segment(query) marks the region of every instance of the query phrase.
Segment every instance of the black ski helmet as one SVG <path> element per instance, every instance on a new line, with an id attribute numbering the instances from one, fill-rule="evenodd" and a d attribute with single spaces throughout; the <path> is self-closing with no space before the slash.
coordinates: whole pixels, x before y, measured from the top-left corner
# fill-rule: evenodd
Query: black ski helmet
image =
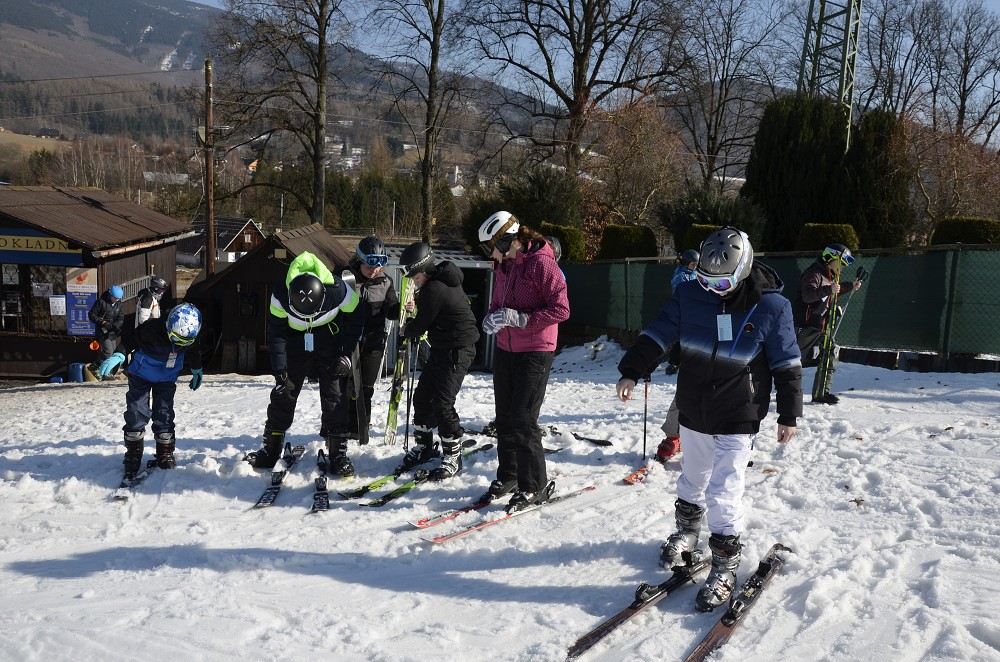
<path id="1" fill-rule="evenodd" d="M 561 260 L 562 254 L 562 248 L 559 239 L 553 236 L 546 236 L 545 238 L 547 242 L 551 245 L 555 258 L 557 262 Z"/>
<path id="2" fill-rule="evenodd" d="M 854 263 L 854 258 L 850 249 L 842 244 L 835 243 L 827 245 L 822 254 L 822 258 L 824 262 L 828 264 L 839 258 L 844 266 L 849 266 Z"/>
<path id="3" fill-rule="evenodd" d="M 697 250 L 693 249 L 687 249 L 680 255 L 679 259 L 679 263 L 686 266 L 692 263 L 696 264 L 700 259 L 700 254 Z"/>
<path id="4" fill-rule="evenodd" d="M 167 286 L 167 282 L 161 277 L 153 275 L 150 280 L 150 289 L 154 290 L 158 289 L 165 290 Z"/>
<path id="5" fill-rule="evenodd" d="M 399 261 L 400 268 L 406 277 L 411 277 L 418 273 L 426 272 L 432 269 L 433 265 L 434 255 L 431 246 L 424 242 L 415 242 L 404 249 L 400 256 Z"/>
<path id="6" fill-rule="evenodd" d="M 356 248 L 356 254 L 360 262 L 366 264 L 372 268 L 383 267 L 387 264 L 388 259 L 383 242 L 376 235 L 371 235 L 361 240 Z"/>
<path id="7" fill-rule="evenodd" d="M 293 311 L 303 317 L 309 317 L 315 315 L 321 308 L 325 295 L 325 287 L 319 277 L 311 273 L 303 273 L 294 277 L 288 286 L 288 300 Z"/>

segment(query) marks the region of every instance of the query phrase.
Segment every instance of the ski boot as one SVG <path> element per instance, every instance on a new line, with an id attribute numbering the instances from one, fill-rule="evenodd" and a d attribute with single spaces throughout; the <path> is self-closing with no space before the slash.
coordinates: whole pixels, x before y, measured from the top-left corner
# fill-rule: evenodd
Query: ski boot
<path id="1" fill-rule="evenodd" d="M 678 498 L 675 502 L 675 521 L 678 528 L 661 547 L 660 558 L 660 566 L 666 569 L 683 564 L 682 556 L 683 552 L 690 552 L 695 555 L 699 554 L 697 547 L 705 510 L 706 509 Z"/>
<path id="2" fill-rule="evenodd" d="M 327 449 L 329 461 L 328 470 L 331 474 L 335 474 L 344 477 L 350 477 L 355 475 L 355 467 L 347 455 L 347 446 L 348 442 L 346 436 L 338 436 L 330 435 L 326 437 Z"/>
<path id="3" fill-rule="evenodd" d="M 396 473 L 400 474 L 428 461 L 432 460 L 440 455 L 433 438 L 433 432 L 431 429 L 415 425 L 414 439 L 415 443 L 404 455 L 402 462 L 396 469 Z"/>
<path id="4" fill-rule="evenodd" d="M 132 478 L 139 472 L 144 448 L 144 430 L 136 431 L 125 431 L 124 436 L 124 444 L 126 448 L 123 464 L 123 474 L 125 478 Z"/>
<path id="5" fill-rule="evenodd" d="M 517 488 L 517 478 L 504 481 L 499 478 L 491 482 L 488 489 L 478 500 L 479 503 L 492 503 L 493 501 L 510 493 Z"/>
<path id="6" fill-rule="evenodd" d="M 273 469 L 275 465 L 282 455 L 285 436 L 284 432 L 270 429 L 265 427 L 263 439 L 263 445 L 261 449 L 249 453 L 243 458 L 247 461 L 255 468 Z"/>
<path id="7" fill-rule="evenodd" d="M 667 437 L 658 446 L 654 459 L 659 463 L 663 464 L 675 455 L 680 451 L 680 441 L 678 437 Z"/>
<path id="8" fill-rule="evenodd" d="M 509 514 L 519 511 L 534 505 L 538 505 L 548 501 L 554 491 L 554 481 L 549 481 L 542 490 L 533 493 L 518 491 L 513 495 L 505 510 Z"/>
<path id="9" fill-rule="evenodd" d="M 831 405 L 835 405 L 839 403 L 839 397 L 832 393 L 828 391 L 818 397 L 812 398 L 812 403 L 818 403 Z"/>
<path id="10" fill-rule="evenodd" d="M 704 612 L 711 611 L 720 605 L 728 603 L 734 589 L 736 581 L 736 573 L 739 568 L 741 557 L 741 545 L 738 536 L 722 536 L 713 533 L 708 541 L 712 554 L 712 568 L 704 586 L 699 591 L 696 598 L 696 610 Z"/>
<path id="11" fill-rule="evenodd" d="M 437 481 L 444 480 L 453 477 L 461 471 L 462 467 L 461 438 L 449 438 L 441 437 L 442 460 L 441 465 L 430 472 L 430 479 Z"/>
<path id="12" fill-rule="evenodd" d="M 160 432 L 155 434 L 156 444 L 156 448 L 155 457 L 157 466 L 162 469 L 174 469 L 177 465 L 174 457 L 175 441 L 175 434 L 172 432 Z"/>

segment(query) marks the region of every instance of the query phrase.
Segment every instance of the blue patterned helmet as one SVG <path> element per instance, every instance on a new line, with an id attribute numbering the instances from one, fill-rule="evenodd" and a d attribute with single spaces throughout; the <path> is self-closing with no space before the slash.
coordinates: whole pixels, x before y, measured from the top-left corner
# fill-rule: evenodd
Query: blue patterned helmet
<path id="1" fill-rule="evenodd" d="M 166 325 L 168 337 L 175 346 L 189 346 L 194 342 L 201 328 L 202 318 L 200 311 L 193 305 L 189 303 L 182 303 L 169 311 Z"/>

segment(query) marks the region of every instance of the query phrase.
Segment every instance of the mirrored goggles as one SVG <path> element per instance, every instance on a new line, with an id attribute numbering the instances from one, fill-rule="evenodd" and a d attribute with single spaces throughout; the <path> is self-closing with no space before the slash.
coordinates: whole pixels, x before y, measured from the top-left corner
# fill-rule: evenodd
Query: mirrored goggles
<path id="1" fill-rule="evenodd" d="M 165 293 L 165 288 L 152 288 L 151 291 L 155 294 L 161 296 Z"/>
<path id="2" fill-rule="evenodd" d="M 842 265 L 849 267 L 853 265 L 856 259 L 851 255 L 845 254 L 839 251 L 834 250 L 830 248 L 826 248 L 823 253 L 824 261 L 831 262 L 838 257 Z"/>
<path id="3" fill-rule="evenodd" d="M 180 336 L 172 331 L 168 331 L 168 337 L 171 342 L 175 345 L 181 347 L 189 346 L 194 342 L 195 338 L 185 338 Z"/>
<path id="4" fill-rule="evenodd" d="M 730 292 L 736 288 L 739 282 L 735 275 L 721 276 L 706 276 L 698 272 L 696 277 L 699 283 L 705 290 L 721 294 L 725 294 Z"/>
<path id="5" fill-rule="evenodd" d="M 508 233 L 489 241 L 481 242 L 480 249 L 485 256 L 490 258 L 494 249 L 498 250 L 502 255 L 507 253 L 510 249 L 516 236 Z"/>
<path id="6" fill-rule="evenodd" d="M 387 255 L 383 254 L 369 254 L 363 256 L 363 262 L 368 266 L 373 269 L 384 267 L 387 265 L 389 259 Z"/>

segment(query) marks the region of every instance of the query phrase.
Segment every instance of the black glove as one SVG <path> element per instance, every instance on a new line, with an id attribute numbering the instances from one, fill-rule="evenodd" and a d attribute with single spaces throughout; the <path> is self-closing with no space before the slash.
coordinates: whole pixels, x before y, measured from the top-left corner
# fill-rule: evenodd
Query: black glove
<path id="1" fill-rule="evenodd" d="M 294 399 L 294 384 L 290 381 L 286 372 L 285 371 L 281 371 L 274 374 L 275 380 L 275 386 L 272 391 L 273 394 L 287 398 L 290 400 Z"/>
<path id="2" fill-rule="evenodd" d="M 340 378 L 348 376 L 351 372 L 352 363 L 349 357 L 345 355 L 341 355 L 334 363 L 331 370 L 332 377 Z"/>

